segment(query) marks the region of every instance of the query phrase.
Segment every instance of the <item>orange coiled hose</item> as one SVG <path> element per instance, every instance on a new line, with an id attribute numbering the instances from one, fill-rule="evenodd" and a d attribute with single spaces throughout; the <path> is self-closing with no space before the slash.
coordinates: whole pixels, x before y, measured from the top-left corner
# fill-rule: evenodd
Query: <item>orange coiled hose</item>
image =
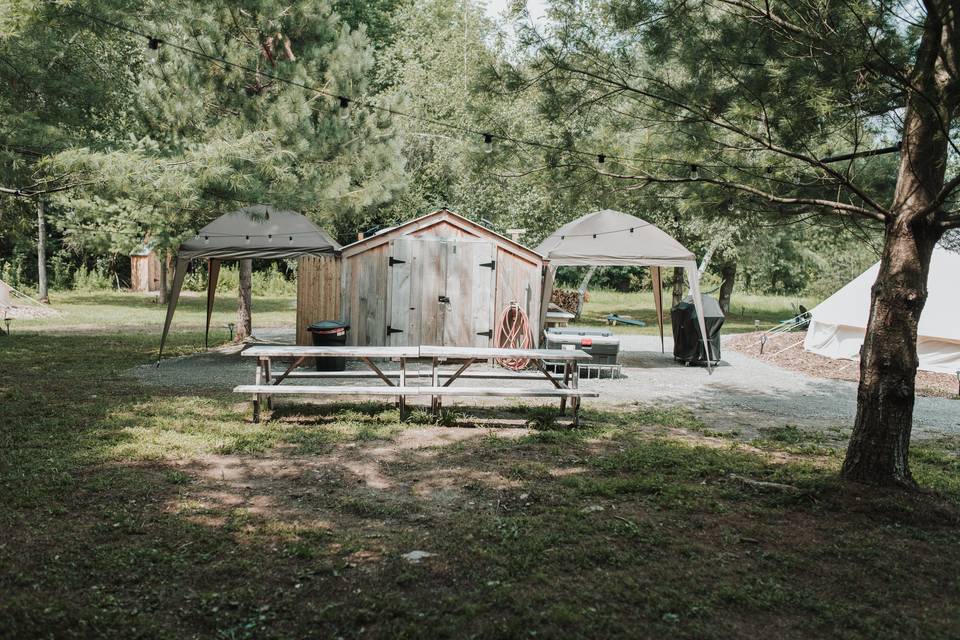
<path id="1" fill-rule="evenodd" d="M 497 321 L 494 344 L 498 348 L 525 349 L 531 348 L 533 344 L 533 337 L 528 316 L 516 302 L 511 302 L 501 313 Z M 498 358 L 497 362 L 505 368 L 516 371 L 524 370 L 529 364 L 529 358 Z"/>

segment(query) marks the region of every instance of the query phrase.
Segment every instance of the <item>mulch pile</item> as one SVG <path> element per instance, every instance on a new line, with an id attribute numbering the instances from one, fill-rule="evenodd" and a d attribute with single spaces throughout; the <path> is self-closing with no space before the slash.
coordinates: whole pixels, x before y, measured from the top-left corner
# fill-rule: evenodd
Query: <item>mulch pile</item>
<path id="1" fill-rule="evenodd" d="M 806 333 L 801 331 L 781 334 L 769 337 L 760 355 L 760 333 L 750 333 L 734 335 L 724 341 L 724 348 L 758 359 L 788 370 L 800 372 L 813 377 L 859 381 L 859 361 L 832 359 L 804 351 L 802 344 Z M 952 375 L 922 371 L 918 371 L 916 381 L 916 395 L 953 398 L 957 398 L 958 384 L 956 377 Z"/>

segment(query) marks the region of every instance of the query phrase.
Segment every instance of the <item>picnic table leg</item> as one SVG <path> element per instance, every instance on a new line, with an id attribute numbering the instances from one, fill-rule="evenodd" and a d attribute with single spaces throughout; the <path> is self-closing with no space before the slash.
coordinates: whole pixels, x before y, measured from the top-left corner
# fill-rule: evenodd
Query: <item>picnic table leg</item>
<path id="1" fill-rule="evenodd" d="M 579 425 L 580 396 L 573 396 L 571 399 L 571 403 L 573 414 L 573 419 L 572 423 L 575 428 Z M 579 363 L 574 362 L 572 366 L 573 367 L 572 376 L 570 384 L 570 388 L 575 390 L 578 389 L 579 373 Z"/>
<path id="2" fill-rule="evenodd" d="M 271 382 L 271 366 L 270 359 L 268 358 L 264 360 L 265 367 L 264 371 L 265 375 L 265 384 L 270 386 Z M 267 396 L 266 401 L 267 408 L 271 410 L 273 409 L 273 403 L 272 396 Z"/>
<path id="3" fill-rule="evenodd" d="M 400 365 L 399 386 L 402 391 L 406 386 L 406 358 L 400 358 Z M 402 394 L 398 397 L 399 418 L 401 422 L 405 420 L 406 406 L 406 396 Z"/>
<path id="4" fill-rule="evenodd" d="M 260 423 L 260 398 L 259 394 L 253 394 L 253 423 Z M 255 385 L 261 385 L 263 374 L 263 359 L 259 358 L 257 360 L 255 375 Z"/>
<path id="5" fill-rule="evenodd" d="M 571 378 L 571 364 L 569 360 L 565 361 L 564 368 L 564 372 L 563 385 L 565 388 L 569 387 L 569 383 Z M 566 408 L 566 397 L 561 397 L 560 402 L 560 415 L 564 415 Z"/>
<path id="6" fill-rule="evenodd" d="M 435 387 L 439 386 L 438 379 L 438 360 L 435 356 L 432 360 L 432 386 Z M 431 397 L 431 408 L 432 412 L 435 416 L 439 413 L 440 405 L 440 397 L 435 395 Z"/>

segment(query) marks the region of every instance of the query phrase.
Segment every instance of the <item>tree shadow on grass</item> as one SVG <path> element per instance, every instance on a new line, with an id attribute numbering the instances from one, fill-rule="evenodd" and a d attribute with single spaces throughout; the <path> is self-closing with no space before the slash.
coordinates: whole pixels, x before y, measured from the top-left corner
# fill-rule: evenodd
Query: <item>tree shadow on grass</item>
<path id="1" fill-rule="evenodd" d="M 150 356 L 153 340 L 134 336 L 24 336 L 0 349 L 1 369 L 30 373 L 3 380 L 0 461 L 0 567 L 0 637 L 225 637 L 304 636 L 516 636 L 537 628 L 545 635 L 610 635 L 639 624 L 653 637 L 753 637 L 773 627 L 786 636 L 809 637 L 842 630 L 846 636 L 952 635 L 951 605 L 959 594 L 949 579 L 960 567 L 954 511 L 930 499 L 864 491 L 848 500 L 820 468 L 774 466 L 758 453 L 664 441 L 641 427 L 684 419 L 662 413 L 590 414 L 588 419 L 625 432 L 608 440 L 546 438 L 437 440 L 406 450 L 352 437 L 351 429 L 393 429 L 393 410 L 383 402 L 337 405 L 339 423 L 298 408 L 265 424 L 252 425 L 240 402 L 140 384 L 117 374 Z M 802 486 L 800 497 L 746 488 L 728 475 L 734 472 Z M 462 410 L 496 419 L 505 408 L 471 406 Z M 950 473 L 950 458 L 932 456 L 922 464 Z M 424 434 L 458 434 L 472 431 L 429 425 Z M 414 564 L 401 556 L 415 549 L 435 554 Z M 510 408 L 522 417 L 545 419 L 538 408 Z M 317 430 L 331 435 L 327 440 L 306 441 Z M 850 579 L 862 587 L 849 597 Z"/>

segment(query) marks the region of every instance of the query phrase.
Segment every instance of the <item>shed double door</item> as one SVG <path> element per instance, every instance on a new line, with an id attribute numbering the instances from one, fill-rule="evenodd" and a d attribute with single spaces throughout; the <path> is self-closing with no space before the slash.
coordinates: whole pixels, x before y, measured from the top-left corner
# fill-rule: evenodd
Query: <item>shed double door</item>
<path id="1" fill-rule="evenodd" d="M 492 345 L 494 316 L 495 280 L 495 246 L 492 242 L 459 239 L 419 238 L 397 238 L 390 242 L 389 269 L 387 344 L 395 346 L 433 345 L 482 347 Z"/>

